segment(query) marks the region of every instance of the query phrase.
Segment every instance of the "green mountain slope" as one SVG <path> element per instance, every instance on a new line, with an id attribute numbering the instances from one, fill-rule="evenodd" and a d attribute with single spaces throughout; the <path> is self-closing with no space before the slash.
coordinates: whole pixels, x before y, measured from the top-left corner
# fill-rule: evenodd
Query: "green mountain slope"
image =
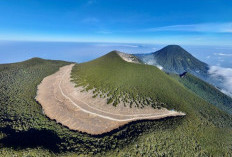
<path id="1" fill-rule="evenodd" d="M 38 58 L 33 58 L 24 62 L 9 64 L 4 64 L 0 65 L 0 133 L 0 156 L 14 156 L 14 154 L 20 156 L 25 153 L 18 151 L 14 151 L 14 149 L 18 150 L 18 149 L 39 147 L 41 148 L 33 151 L 29 149 L 27 150 L 28 154 L 40 151 L 41 155 L 46 155 L 50 154 L 49 151 L 44 151 L 41 147 L 47 148 L 53 150 L 57 149 L 56 142 L 57 141 L 56 136 L 51 129 L 56 123 L 49 120 L 46 117 L 43 113 L 41 107 L 35 100 L 36 93 L 37 89 L 37 85 L 41 82 L 43 78 L 55 72 L 62 66 L 69 64 L 68 62 L 61 61 L 57 61 L 45 60 Z M 48 139 L 47 143 L 44 139 Z M 10 148 L 14 148 L 13 150 Z"/>
<path id="2" fill-rule="evenodd" d="M 161 93 L 156 101 L 164 103 L 169 106 L 187 113 L 186 117 L 180 117 L 151 121 L 144 121 L 134 122 L 114 131 L 110 133 L 99 136 L 91 136 L 87 134 L 69 130 L 65 127 L 46 117 L 43 113 L 40 105 L 35 100 L 37 86 L 43 78 L 57 71 L 62 66 L 70 63 L 59 61 L 52 61 L 35 58 L 24 62 L 4 65 L 0 65 L 0 156 L 35 156 L 75 156 L 79 155 L 96 156 L 192 156 L 231 156 L 232 131 L 231 130 L 232 117 L 210 104 L 185 89 L 179 82 L 162 72 L 156 73 L 157 68 L 150 66 L 123 62 L 115 53 L 111 54 L 89 63 L 80 64 L 84 71 L 80 72 L 84 75 L 78 75 L 74 73 L 76 69 L 81 70 L 78 63 L 73 70 L 74 75 L 82 77 L 92 74 L 92 77 L 98 78 L 95 72 L 99 66 L 105 72 L 101 77 L 107 80 L 105 77 L 114 76 L 125 68 L 134 72 L 136 77 L 140 74 L 147 75 L 141 72 L 146 69 L 154 74 L 146 76 L 148 80 L 158 81 L 162 79 L 170 81 L 166 85 L 174 86 L 178 90 L 168 89 L 171 96 L 163 97 Z M 113 62 L 115 65 L 122 64 L 120 69 L 117 68 L 113 69 L 107 68 L 107 66 L 112 66 Z M 159 82 L 151 82 L 157 85 L 157 90 L 164 93 L 166 89 L 160 90 L 162 85 L 158 86 Z M 85 71 L 85 66 L 92 68 L 93 73 L 89 71 Z M 118 82 L 118 84 L 123 85 L 130 82 L 130 80 L 123 82 Z M 141 81 L 142 77 L 133 80 L 132 82 Z M 141 82 L 140 85 L 148 86 L 150 84 Z M 148 79 L 148 76 L 157 77 L 158 78 Z M 173 101 L 170 99 L 178 95 Z M 178 92 L 183 96 L 180 99 Z M 110 70 L 112 71 L 109 75 L 107 74 Z M 123 74 L 127 75 L 126 70 Z M 99 68 L 97 73 L 101 72 Z M 140 89 L 145 90 L 141 86 Z M 110 78 L 111 81 L 115 79 Z M 132 87 L 127 85 L 125 87 Z M 102 80 L 101 83 L 105 84 Z M 132 75 L 129 71 L 127 72 Z"/>
<path id="3" fill-rule="evenodd" d="M 131 146 L 125 147 L 121 152 L 115 153 L 118 155 L 136 155 L 138 149 L 134 147 L 143 147 L 142 150 L 149 154 L 147 150 L 152 148 L 152 152 L 156 151 L 159 155 L 163 153 L 166 155 L 188 156 L 200 154 L 205 156 L 210 155 L 218 156 L 232 153 L 230 148 L 232 143 L 231 140 L 232 134 L 231 130 L 232 122 L 231 123 L 232 117 L 228 114 L 218 109 L 213 105 L 208 103 L 201 98 L 189 91 L 177 81 L 155 67 L 148 65 L 130 63 L 123 61 L 116 53 L 112 52 L 104 56 L 89 62 L 76 65 L 72 71 L 72 75 L 73 81 L 77 83 L 77 86 L 85 86 L 86 90 L 95 88 L 94 94 L 96 93 L 113 99 L 112 103 L 122 100 L 123 101 L 129 101 L 140 102 L 137 107 L 141 107 L 143 105 L 153 105 L 156 101 L 160 105 L 169 108 L 185 112 L 187 115 L 183 118 L 179 118 L 182 122 L 174 128 L 168 130 L 164 129 L 167 121 L 162 121 L 155 133 L 151 132 L 138 140 L 137 146 Z M 148 97 L 152 100 L 150 104 L 143 103 L 146 97 Z M 162 145 L 157 151 L 156 145 Z M 158 137 L 164 140 L 164 141 L 157 140 Z M 145 142 L 141 139 L 146 139 Z M 173 149 L 169 150 L 171 146 Z"/>
<path id="4" fill-rule="evenodd" d="M 125 126 L 119 130 L 113 132 L 102 136 L 91 136 L 87 134 L 69 130 L 65 127 L 46 117 L 43 112 L 40 104 L 35 101 L 36 91 L 37 93 L 37 87 L 43 79 L 43 78 L 56 72 L 61 67 L 71 63 L 60 61 L 45 60 L 38 58 L 34 58 L 23 62 L 10 64 L 4 64 L 0 65 L 0 142 L 0 156 L 25 156 L 25 154 L 28 156 L 75 156 L 83 154 L 91 155 L 99 153 L 103 154 L 108 151 L 111 150 L 119 149 L 137 139 L 140 134 L 151 128 L 156 128 L 157 125 L 152 122 L 141 122 L 139 125 L 135 124 Z M 175 123 L 174 119 L 171 124 Z"/>
<path id="5" fill-rule="evenodd" d="M 95 88 L 94 94 L 101 95 L 109 98 L 109 102 L 112 102 L 115 107 L 120 100 L 124 102 L 132 103 L 137 105 L 137 107 L 142 107 L 145 105 L 153 105 L 155 108 L 160 106 L 171 108 L 175 107 L 177 110 L 181 100 L 176 94 L 175 90 L 182 90 L 182 88 L 171 78 L 163 72 L 157 68 L 149 65 L 129 63 L 121 59 L 115 52 L 111 52 L 111 53 L 90 62 L 79 64 L 73 69 L 72 74 L 73 82 L 77 82 L 77 86 L 86 86 L 87 90 Z"/>
<path id="6" fill-rule="evenodd" d="M 162 66 L 164 71 L 171 73 L 182 73 L 186 71 L 191 73 L 196 76 L 203 78 L 207 77 L 208 67 L 207 63 L 202 62 L 193 56 L 181 47 L 177 45 L 169 45 L 151 54 L 145 54 L 135 55 L 145 63 L 158 66 Z"/>
<path id="7" fill-rule="evenodd" d="M 189 89 L 197 95 L 199 96 L 210 103 L 213 104 L 219 108 L 231 114 L 232 114 L 232 98 L 224 94 L 219 90 L 213 86 L 194 76 L 188 73 L 182 78 L 180 78 L 179 75 L 170 74 L 172 75 L 169 75 L 173 77 L 176 79 L 185 86 L 185 87 Z"/>

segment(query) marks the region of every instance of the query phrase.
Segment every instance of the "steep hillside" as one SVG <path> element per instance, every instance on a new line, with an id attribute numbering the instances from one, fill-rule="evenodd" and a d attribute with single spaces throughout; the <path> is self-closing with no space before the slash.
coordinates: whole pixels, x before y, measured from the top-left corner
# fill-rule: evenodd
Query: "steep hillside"
<path id="1" fill-rule="evenodd" d="M 154 122 L 141 122 L 139 125 L 135 124 L 128 125 L 109 134 L 101 136 L 91 136 L 85 133 L 70 130 L 67 128 L 46 117 L 39 103 L 35 99 L 37 87 L 45 77 L 54 73 L 59 70 L 59 68 L 71 63 L 60 61 L 45 60 L 38 58 L 34 58 L 23 62 L 10 64 L 4 64 L 0 65 L 0 142 L 0 156 L 24 156 L 25 154 L 28 156 L 69 156 L 73 155 L 74 156 L 84 154 L 91 155 L 99 153 L 103 154 L 108 151 L 117 149 L 121 149 L 125 145 L 127 145 L 138 138 L 141 133 L 145 132 L 151 128 L 155 129 L 157 124 L 152 123 Z M 177 123 L 174 118 L 170 123 L 173 124 Z"/>
<path id="2" fill-rule="evenodd" d="M 175 93 L 175 90 L 182 89 L 177 85 L 175 81 L 163 72 L 157 68 L 149 65 L 130 63 L 123 60 L 119 56 L 116 51 L 111 53 L 90 62 L 79 64 L 73 69 L 72 76 L 74 82 L 77 82 L 77 86 L 86 86 L 87 90 L 95 88 L 94 94 L 108 97 L 109 102 L 116 106 L 117 106 L 118 102 L 122 101 L 129 105 L 138 107 L 142 107 L 146 105 L 153 105 L 154 108 L 159 107 L 167 107 L 171 109 L 174 107 L 178 110 L 177 106 L 181 103 L 174 103 L 178 97 Z M 164 104 L 164 100 L 166 101 Z"/>
<path id="3" fill-rule="evenodd" d="M 226 95 L 219 90 L 213 86 L 194 76 L 188 73 L 183 77 L 179 77 L 179 75 L 171 74 L 169 75 L 176 79 L 181 83 L 187 88 L 205 100 L 223 110 L 228 113 L 232 114 L 232 98 Z"/>
<path id="4" fill-rule="evenodd" d="M 140 153 L 136 147 L 140 148 L 144 151 L 149 154 L 146 150 L 150 144 L 151 152 L 155 151 L 159 155 L 163 154 L 167 155 L 186 156 L 192 156 L 199 154 L 208 156 L 213 155 L 231 154 L 232 153 L 230 149 L 231 145 L 232 129 L 231 131 L 232 121 L 231 123 L 232 117 L 226 113 L 218 109 L 213 105 L 208 103 L 190 91 L 186 90 L 180 83 L 155 67 L 149 65 L 129 63 L 121 59 L 116 52 L 112 52 L 93 61 L 76 65 L 72 71 L 72 77 L 77 86 L 85 86 L 85 90 L 94 89 L 94 94 L 109 98 L 109 105 L 112 104 L 116 106 L 118 101 L 132 102 L 132 104 L 138 104 L 131 107 L 141 107 L 144 105 L 151 105 L 155 108 L 160 106 L 185 112 L 187 117 L 179 118 L 182 122 L 174 128 L 167 130 L 166 129 L 162 130 L 166 125 L 166 119 L 159 124 L 159 129 L 146 135 L 136 142 L 137 146 L 129 145 L 119 152 L 114 153 L 118 155 L 135 155 L 136 153 Z M 149 97 L 150 103 L 146 103 L 145 99 Z M 157 151 L 155 145 L 162 145 Z M 175 142 L 175 148 L 170 150 L 170 148 Z M 166 139 L 164 140 L 157 140 L 157 138 Z M 142 139 L 146 141 L 145 143 Z"/>
<path id="5" fill-rule="evenodd" d="M 191 73 L 198 77 L 203 78 L 207 77 L 208 68 L 207 64 L 200 61 L 193 56 L 181 47 L 177 45 L 170 45 L 163 48 L 162 49 L 150 54 L 145 54 L 135 55 L 145 63 L 152 65 L 161 66 L 164 71 L 172 73 L 182 73 L 186 71 Z"/>

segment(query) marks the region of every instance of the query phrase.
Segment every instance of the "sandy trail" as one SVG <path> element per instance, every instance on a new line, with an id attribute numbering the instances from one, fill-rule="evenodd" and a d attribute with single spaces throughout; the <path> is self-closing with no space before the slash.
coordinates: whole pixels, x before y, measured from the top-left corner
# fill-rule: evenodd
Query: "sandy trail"
<path id="1" fill-rule="evenodd" d="M 64 125 L 73 130 L 77 130 L 83 132 L 96 135 L 108 132 L 132 121 L 140 120 L 145 119 L 158 119 L 173 116 L 181 116 L 186 114 L 174 111 L 170 111 L 166 109 L 154 109 L 150 107 L 146 107 L 143 109 L 124 107 L 124 104 L 119 104 L 116 108 L 112 105 L 106 103 L 106 99 L 97 97 L 98 98 L 92 98 L 92 91 L 86 92 L 79 92 L 84 88 L 80 87 L 76 88 L 74 83 L 70 82 L 70 76 L 72 68 L 75 64 L 71 64 L 63 67 L 56 73 L 45 78 L 38 87 L 37 95 L 36 99 L 42 106 L 45 113 L 49 118 L 54 119 L 58 122 Z"/>

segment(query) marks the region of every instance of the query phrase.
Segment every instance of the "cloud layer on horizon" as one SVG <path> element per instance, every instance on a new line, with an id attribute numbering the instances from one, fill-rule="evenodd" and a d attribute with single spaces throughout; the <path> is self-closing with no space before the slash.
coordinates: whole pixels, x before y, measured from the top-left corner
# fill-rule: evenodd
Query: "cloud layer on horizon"
<path id="1" fill-rule="evenodd" d="M 214 53 L 214 55 L 223 56 L 228 57 L 232 57 L 232 53 Z"/>
<path id="2" fill-rule="evenodd" d="M 209 75 L 210 73 L 212 77 L 217 78 L 222 78 L 222 83 L 223 87 L 221 91 L 226 94 L 232 97 L 232 68 L 225 68 L 218 66 L 211 66 L 209 70 Z"/>

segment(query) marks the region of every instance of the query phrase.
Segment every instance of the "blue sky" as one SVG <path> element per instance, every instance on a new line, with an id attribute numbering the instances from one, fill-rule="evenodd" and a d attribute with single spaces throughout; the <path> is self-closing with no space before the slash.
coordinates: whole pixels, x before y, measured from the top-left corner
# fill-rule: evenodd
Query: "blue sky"
<path id="1" fill-rule="evenodd" d="M 61 41 L 98 42 L 142 43 L 164 44 L 199 45 L 232 45 L 232 0 L 152 0 L 64 0 L 2 0 L 0 3 L 0 40 L 43 41 Z"/>

